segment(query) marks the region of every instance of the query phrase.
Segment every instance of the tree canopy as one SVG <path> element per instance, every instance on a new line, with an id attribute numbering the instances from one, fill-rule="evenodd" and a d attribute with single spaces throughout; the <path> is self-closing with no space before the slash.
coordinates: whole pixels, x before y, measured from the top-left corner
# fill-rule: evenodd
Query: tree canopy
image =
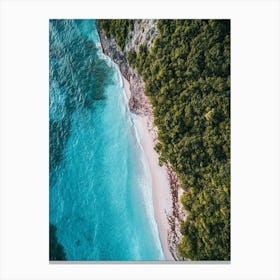
<path id="1" fill-rule="evenodd" d="M 100 26 L 104 31 L 107 37 L 114 37 L 116 40 L 116 42 L 120 47 L 123 50 L 125 46 L 125 40 L 127 36 L 129 30 L 133 29 L 133 20 L 125 19 L 107 20 L 103 19 L 105 20 L 100 20 Z"/>

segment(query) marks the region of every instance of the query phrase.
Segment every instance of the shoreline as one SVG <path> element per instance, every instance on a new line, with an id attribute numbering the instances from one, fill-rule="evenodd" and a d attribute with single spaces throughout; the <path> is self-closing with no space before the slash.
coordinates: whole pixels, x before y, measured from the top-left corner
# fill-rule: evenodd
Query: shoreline
<path id="1" fill-rule="evenodd" d="M 154 149 L 154 141 L 152 135 L 149 130 L 148 123 L 148 117 L 146 116 L 135 115 L 135 125 L 139 133 L 140 137 L 140 142 L 147 160 L 152 179 L 152 190 L 153 204 L 154 214 L 158 229 L 159 235 L 160 240 L 163 252 L 166 260 L 173 260 L 172 256 L 169 249 L 168 238 L 168 234 L 169 224 L 168 217 L 172 212 L 172 195 L 169 190 L 169 183 L 168 172 L 166 166 L 160 167 L 158 163 L 158 155 Z M 122 76 L 123 82 L 123 87 L 127 98 L 130 99 L 131 95 L 129 82 Z"/>
<path id="2" fill-rule="evenodd" d="M 179 261 L 186 260 L 178 253 L 178 245 L 181 241 L 182 237 L 180 230 L 180 222 L 186 219 L 186 214 L 180 202 L 180 196 L 182 192 L 178 176 L 169 163 L 165 163 L 161 168 L 158 163 L 158 153 L 154 150 L 154 146 L 158 141 L 158 130 L 154 123 L 153 110 L 148 97 L 144 93 L 145 83 L 133 68 L 128 65 L 126 55 L 117 45 L 114 38 L 107 38 L 104 33 L 97 25 L 97 28 L 103 53 L 112 59 L 112 60 L 119 68 L 123 83 L 123 88 L 127 98 L 130 112 L 134 113 L 136 117 L 136 122 L 145 129 L 137 128 L 139 135 L 145 134 L 145 137 L 142 136 L 140 142 L 146 156 L 152 176 L 154 177 L 152 186 L 153 204 L 155 214 L 155 218 L 157 225 L 163 250 L 166 260 Z M 165 169 L 164 175 L 158 175 L 158 169 Z M 162 177 L 164 181 L 163 185 L 158 181 L 157 177 Z M 149 142 L 148 145 L 143 144 Z M 144 146 L 149 148 L 144 149 Z M 168 203 L 165 201 L 167 199 Z"/>

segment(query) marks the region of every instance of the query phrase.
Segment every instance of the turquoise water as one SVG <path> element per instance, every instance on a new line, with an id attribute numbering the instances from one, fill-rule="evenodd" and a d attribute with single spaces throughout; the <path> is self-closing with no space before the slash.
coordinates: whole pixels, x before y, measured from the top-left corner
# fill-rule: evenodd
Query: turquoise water
<path id="1" fill-rule="evenodd" d="M 100 43 L 94 20 L 50 20 L 50 108 L 49 112 L 50 128 L 50 223 L 56 226 L 56 239 L 63 247 L 67 260 L 129 260 L 160 260 L 164 259 L 153 211 L 151 191 L 151 179 L 145 158 L 137 138 L 137 132 L 133 123 L 133 117 L 128 108 L 119 71 L 115 64 L 107 57 L 102 54 Z"/>

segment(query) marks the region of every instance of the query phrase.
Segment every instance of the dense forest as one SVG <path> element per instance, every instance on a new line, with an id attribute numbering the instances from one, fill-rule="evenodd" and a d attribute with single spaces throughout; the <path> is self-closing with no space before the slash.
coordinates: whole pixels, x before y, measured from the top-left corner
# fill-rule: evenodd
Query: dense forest
<path id="1" fill-rule="evenodd" d="M 169 161 L 179 177 L 181 185 L 184 190 L 181 201 L 187 213 L 187 218 L 181 225 L 182 241 L 179 245 L 179 253 L 185 258 L 193 260 L 230 260 L 230 254 L 230 20 L 158 20 L 157 25 L 160 34 L 155 40 L 149 51 L 143 44 L 136 53 L 133 49 L 127 53 L 128 63 L 141 75 L 145 83 L 145 92 L 153 106 L 154 120 L 159 130 L 158 143 L 155 148 L 160 155 L 160 164 Z M 133 29 L 133 22 L 129 20 L 102 20 L 100 26 L 104 29 L 107 36 L 115 36 L 118 44 L 123 50 L 129 31 Z"/>

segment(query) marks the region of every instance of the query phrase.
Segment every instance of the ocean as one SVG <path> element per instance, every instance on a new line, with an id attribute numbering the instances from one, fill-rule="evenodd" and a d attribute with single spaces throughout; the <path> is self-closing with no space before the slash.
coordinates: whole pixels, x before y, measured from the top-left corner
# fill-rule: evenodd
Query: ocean
<path id="1" fill-rule="evenodd" d="M 139 142 L 138 134 L 133 122 L 134 116 L 129 110 L 119 69 L 109 58 L 103 54 L 94 20 L 49 20 L 49 136 L 49 223 L 56 228 L 55 235 L 56 241 L 63 250 L 67 261 L 149 261 L 164 260 L 154 213 L 152 199 L 151 176 L 144 153 Z M 51 250 L 55 251 L 57 246 L 50 242 Z"/>

